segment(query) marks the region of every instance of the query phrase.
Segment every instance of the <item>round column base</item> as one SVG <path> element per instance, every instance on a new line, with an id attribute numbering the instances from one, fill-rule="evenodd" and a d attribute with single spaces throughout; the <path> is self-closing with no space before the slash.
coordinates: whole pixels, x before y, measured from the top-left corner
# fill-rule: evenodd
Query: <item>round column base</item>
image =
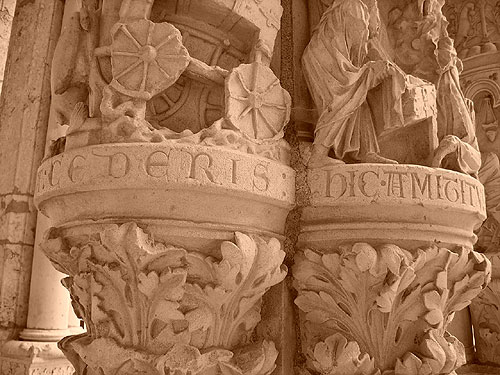
<path id="1" fill-rule="evenodd" d="M 67 336 L 71 335 L 71 331 L 68 329 L 31 329 L 25 328 L 20 334 L 20 339 L 25 341 L 44 342 L 58 342 L 63 338 Z"/>

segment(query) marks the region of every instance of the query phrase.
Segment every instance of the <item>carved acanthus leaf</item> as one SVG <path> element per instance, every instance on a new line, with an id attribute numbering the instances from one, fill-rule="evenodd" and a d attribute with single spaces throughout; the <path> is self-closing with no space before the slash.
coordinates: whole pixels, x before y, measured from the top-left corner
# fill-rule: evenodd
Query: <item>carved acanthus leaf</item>
<path id="1" fill-rule="evenodd" d="M 86 366 L 94 371 L 108 375 L 125 375 L 132 374 L 165 375 L 175 374 L 190 375 L 210 375 L 214 374 L 241 375 L 269 375 L 274 369 L 278 353 L 273 343 L 266 341 L 236 350 L 235 353 L 222 349 L 210 349 L 202 354 L 198 349 L 188 345 L 176 344 L 166 354 L 156 356 L 134 349 L 120 347 L 114 340 L 102 338 L 96 339 L 89 344 L 85 338 L 75 338 L 71 346 L 73 350 L 84 360 Z"/>
<path id="2" fill-rule="evenodd" d="M 463 361 L 463 351 L 453 337 L 448 337 L 445 330 L 455 311 L 462 310 L 484 288 L 490 277 L 490 263 L 484 256 L 462 248 L 458 254 L 443 248 L 433 247 L 419 251 L 414 255 L 394 245 L 384 245 L 376 249 L 363 243 L 342 249 L 342 253 L 322 255 L 310 250 L 298 255 L 293 271 L 299 293 L 296 303 L 305 314 L 305 325 L 310 332 L 308 344 L 309 356 L 309 366 L 316 361 L 311 355 L 312 348 L 329 336 L 338 334 L 359 345 L 360 353 L 369 355 L 374 360 L 375 368 L 381 371 L 394 370 L 397 363 L 403 375 L 406 367 L 417 368 L 418 361 L 425 365 L 431 362 L 432 373 L 441 373 L 435 368 L 456 369 Z"/>
<path id="3" fill-rule="evenodd" d="M 440 374 L 449 374 L 466 363 L 464 346 L 459 340 L 445 332 L 433 329 L 427 331 L 422 340 L 418 349 L 418 354 L 410 352 L 406 353 L 402 358 L 397 360 L 395 371 L 395 375 L 417 375 Z"/>
<path id="4" fill-rule="evenodd" d="M 281 265 L 285 255 L 280 249 L 279 241 L 273 239 L 268 242 L 256 237 L 252 238 L 242 234 L 236 234 L 235 243 L 227 242 L 223 243 L 221 250 L 223 259 L 219 262 L 212 258 L 196 253 L 189 254 L 187 258 L 190 270 L 184 300 L 185 305 L 195 307 L 186 313 L 186 318 L 189 322 L 191 332 L 199 339 L 191 344 L 203 348 L 214 346 L 228 348 L 247 343 L 251 333 L 260 319 L 260 300 L 264 293 L 272 286 L 282 281 L 286 275 L 286 267 Z"/>
<path id="5" fill-rule="evenodd" d="M 336 334 L 327 338 L 324 342 L 320 342 L 316 344 L 313 354 L 314 360 L 313 364 L 316 370 L 322 375 L 341 375 L 345 374 L 360 375 L 371 375 L 380 374 L 380 371 L 375 371 L 374 362 L 367 354 L 361 355 L 359 345 L 355 342 L 348 342 L 347 339 L 340 334 Z"/>
<path id="6" fill-rule="evenodd" d="M 90 367 L 107 375 L 136 373 L 179 374 L 206 374 L 219 373 L 239 375 L 267 375 L 273 371 L 278 353 L 272 342 L 250 343 L 254 328 L 260 320 L 261 298 L 270 287 L 282 281 L 286 275 L 286 267 L 281 265 L 285 255 L 278 241 L 236 233 L 235 243 L 227 241 L 221 244 L 221 260 L 156 242 L 133 222 L 119 226 L 113 226 L 91 237 L 81 245 L 72 247 L 62 238 L 49 240 L 43 249 L 60 270 L 71 275 L 64 282 L 70 291 L 77 311 L 87 324 L 88 334 L 65 340 L 62 347 L 77 369 Z"/>
<path id="7" fill-rule="evenodd" d="M 179 303 L 184 293 L 183 287 L 188 273 L 183 268 L 186 251 L 178 248 L 168 247 L 151 241 L 145 233 L 133 223 L 105 230 L 98 240 L 92 240 L 80 248 L 74 247 L 67 252 L 61 239 L 50 240 L 45 247 L 46 253 L 53 262 L 60 265 L 60 269 L 70 274 L 71 278 L 65 282 L 69 288 L 75 302 L 79 305 L 90 334 L 97 337 L 110 337 L 126 346 L 140 346 L 154 352 L 160 352 L 170 348 L 175 342 L 188 340 L 186 333 L 174 331 L 173 323 L 184 318 L 183 314 L 178 310 Z"/>

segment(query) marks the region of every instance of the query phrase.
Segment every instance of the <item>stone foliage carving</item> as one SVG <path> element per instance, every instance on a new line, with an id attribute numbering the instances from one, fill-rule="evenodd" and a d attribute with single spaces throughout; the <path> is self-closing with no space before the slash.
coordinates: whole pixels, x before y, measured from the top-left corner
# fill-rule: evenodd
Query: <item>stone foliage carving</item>
<path id="1" fill-rule="evenodd" d="M 340 253 L 322 254 L 308 249 L 297 255 L 293 271 L 298 297 L 295 302 L 301 311 L 302 341 L 303 351 L 307 358 L 306 366 L 313 372 L 325 375 L 353 373 L 367 375 L 387 373 L 415 375 L 422 374 L 449 374 L 466 362 L 463 346 L 457 339 L 447 333 L 446 328 L 456 312 L 467 306 L 481 291 L 489 281 L 491 266 L 487 258 L 466 248 L 459 248 L 457 252 L 435 246 L 417 251 L 413 254 L 395 245 L 385 245 L 374 247 L 365 243 L 358 243 L 352 246 L 342 247 Z"/>
<path id="2" fill-rule="evenodd" d="M 71 294 L 75 311 L 86 322 L 88 334 L 69 337 L 60 342 L 61 347 L 76 368 L 78 374 L 187 374 L 212 374 L 267 375 L 273 371 L 278 354 L 273 343 L 268 341 L 253 342 L 253 331 L 260 319 L 261 297 L 272 286 L 282 281 L 286 274 L 286 268 L 281 265 L 285 255 L 278 241 L 236 233 L 234 242 L 223 242 L 220 248 L 220 260 L 200 253 L 157 243 L 133 223 L 111 226 L 78 245 L 72 245 L 55 233 L 45 246 L 46 253 L 59 270 L 71 276 L 63 281 Z"/>
<path id="3" fill-rule="evenodd" d="M 52 85 L 55 112 L 58 116 L 57 123 L 69 126 L 66 137 L 66 150 L 101 143 L 157 142 L 169 141 L 228 147 L 261 155 L 276 160 L 284 160 L 282 156 L 290 151 L 288 145 L 283 139 L 283 129 L 290 117 L 291 99 L 269 66 L 282 11 L 279 1 L 238 1 L 234 4 L 211 1 L 194 5 L 179 4 L 171 10 L 171 5 L 147 0 L 126 0 L 120 3 L 115 0 L 105 0 L 99 7 L 96 1 L 88 0 L 79 5 L 77 0 L 66 1 L 63 27 L 53 62 Z M 224 23 L 212 24 L 220 16 L 234 23 L 233 27 Z M 203 18 L 202 14 L 211 14 L 213 19 Z M 179 21 L 179 17 L 188 17 L 190 21 Z"/>
<path id="4" fill-rule="evenodd" d="M 491 260 L 493 268 L 493 279 L 483 292 L 474 300 L 471 306 L 471 311 L 473 320 L 476 344 L 476 356 L 481 363 L 493 363 L 500 365 L 500 295 L 500 280 L 496 274 L 500 263 L 500 259 L 498 254 L 488 255 Z"/>

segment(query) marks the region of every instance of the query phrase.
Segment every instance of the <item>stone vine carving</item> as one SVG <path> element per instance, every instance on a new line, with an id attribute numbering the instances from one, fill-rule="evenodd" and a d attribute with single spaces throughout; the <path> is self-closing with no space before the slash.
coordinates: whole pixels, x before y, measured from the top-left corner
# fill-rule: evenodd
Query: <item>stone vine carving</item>
<path id="1" fill-rule="evenodd" d="M 52 78 L 53 104 L 59 125 L 68 125 L 65 148 L 69 149 L 101 143 L 160 142 L 181 142 L 223 147 L 261 155 L 271 159 L 288 163 L 289 146 L 283 139 L 283 129 L 289 120 L 291 109 L 291 98 L 269 66 L 282 11 L 279 1 L 245 1 L 246 6 L 204 2 L 191 7 L 198 10 L 191 15 L 194 25 L 204 22 L 208 26 L 197 30 L 186 29 L 185 22 L 175 23 L 178 14 L 162 10 L 168 5 L 160 5 L 148 0 L 124 0 L 121 5 L 114 0 L 105 1 L 100 6 L 93 0 L 82 1 L 66 1 L 62 32 L 54 56 Z M 211 26 L 209 19 L 196 19 L 207 12 L 206 6 L 225 17 L 244 20 L 239 23 L 239 34 L 222 27 L 218 29 Z M 150 20 L 153 11 L 163 15 L 158 23 Z M 224 35 L 221 45 L 211 46 L 220 36 Z M 192 33 L 201 38 L 202 42 L 192 41 Z M 53 150 L 55 155 L 61 145 L 56 143 Z M 243 51 L 235 51 L 231 41 Z M 239 55 L 236 60 L 226 50 Z M 257 34 L 251 38 L 240 36 Z M 171 23 L 164 18 L 174 18 Z M 205 118 L 210 111 L 209 121 Z"/>
<path id="2" fill-rule="evenodd" d="M 50 239 L 45 246 L 45 252 L 58 269 L 71 276 L 63 281 L 71 294 L 75 310 L 84 320 L 88 329 L 88 334 L 69 337 L 60 342 L 61 347 L 79 374 L 106 374 L 208 374 L 217 373 L 245 375 L 267 375 L 273 371 L 278 354 L 273 343 L 268 341 L 253 341 L 253 331 L 260 319 L 261 297 L 272 286 L 282 281 L 286 274 L 286 268 L 281 265 L 285 255 L 277 240 L 236 233 L 234 242 L 223 242 L 220 249 L 221 259 L 155 242 L 134 223 L 111 226 L 79 246 L 70 246 L 63 237 Z"/>
<path id="3" fill-rule="evenodd" d="M 500 364 L 500 281 L 493 271 L 494 278 L 482 293 L 475 299 L 471 305 L 471 311 L 473 320 L 476 344 L 477 349 L 476 354 L 479 361 L 483 363 L 493 363 Z M 500 259 L 498 254 L 494 254 L 489 256 L 491 260 L 494 271 L 500 266 Z"/>
<path id="4" fill-rule="evenodd" d="M 435 246 L 412 253 L 393 245 L 385 245 L 375 248 L 368 244 L 359 243 L 342 248 L 340 253 L 322 255 L 312 250 L 307 250 L 297 255 L 293 271 L 296 288 L 299 294 L 295 302 L 301 311 L 302 345 L 307 358 L 307 367 L 312 371 L 323 375 L 346 374 L 357 374 L 368 375 L 393 373 L 397 375 L 448 374 L 465 363 L 464 346 L 455 338 L 447 333 L 446 329 L 455 312 L 464 308 L 484 289 L 490 278 L 491 266 L 486 257 L 465 248 L 460 248 L 457 253 Z"/>

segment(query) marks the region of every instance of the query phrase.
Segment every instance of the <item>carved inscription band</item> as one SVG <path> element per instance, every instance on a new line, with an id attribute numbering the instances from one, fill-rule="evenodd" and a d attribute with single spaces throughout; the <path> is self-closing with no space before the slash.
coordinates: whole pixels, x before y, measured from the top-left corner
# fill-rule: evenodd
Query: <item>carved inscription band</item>
<path id="1" fill-rule="evenodd" d="M 358 165 L 335 167 L 329 169 L 313 170 L 309 172 L 309 180 L 314 200 L 324 203 L 332 203 L 348 202 L 354 200 L 367 200 L 382 201 L 399 199 L 404 200 L 412 200 L 437 202 L 441 201 L 446 205 L 452 204 L 477 209 L 484 211 L 485 207 L 484 194 L 484 188 L 477 180 L 463 174 L 445 170 L 438 170 L 417 166 L 395 166 L 367 165 Z"/>
<path id="2" fill-rule="evenodd" d="M 138 188 L 142 186 L 166 188 L 171 184 L 208 188 L 221 187 L 230 191 L 251 193 L 263 198 L 280 201 L 285 207 L 294 203 L 294 180 L 295 172 L 287 166 L 261 158 L 234 151 L 194 146 L 142 144 L 138 145 L 130 145 L 96 146 L 83 148 L 59 155 L 44 162 L 38 172 L 38 182 L 36 190 L 38 201 L 42 201 L 48 196 L 61 194 L 61 190 L 98 189 L 107 187 Z"/>

